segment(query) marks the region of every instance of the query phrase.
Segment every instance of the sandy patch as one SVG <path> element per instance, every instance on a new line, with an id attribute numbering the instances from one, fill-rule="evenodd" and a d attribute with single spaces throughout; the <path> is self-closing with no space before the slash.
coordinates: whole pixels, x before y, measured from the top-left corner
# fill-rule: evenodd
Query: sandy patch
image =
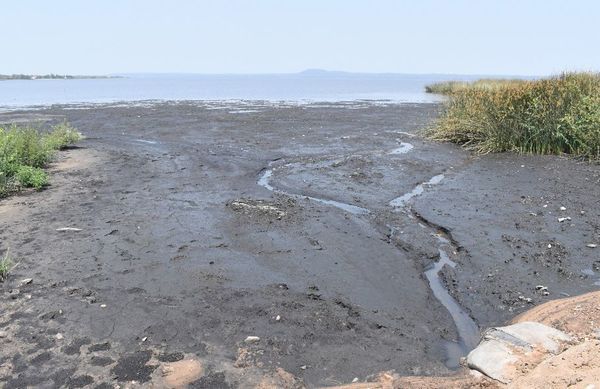
<path id="1" fill-rule="evenodd" d="M 97 161 L 99 157 L 86 149 L 70 149 L 61 152 L 59 155 L 59 159 L 51 165 L 49 170 L 52 172 L 62 172 L 72 170 L 80 170 L 88 168 Z"/>
<path id="2" fill-rule="evenodd" d="M 600 341 L 596 340 L 589 340 L 572 347 L 560 354 L 547 359 L 538 365 L 526 375 L 515 381 L 508 387 L 512 388 L 546 388 L 550 389 L 567 388 L 595 388 L 600 382 Z"/>
<path id="3" fill-rule="evenodd" d="M 600 329 L 600 292 L 591 292 L 579 296 L 550 301 L 525 312 L 513 319 L 513 323 L 528 321 L 536 321 L 561 330 L 579 337 L 583 337 L 591 334 Z"/>
<path id="4" fill-rule="evenodd" d="M 182 388 L 195 381 L 203 375 L 204 371 L 204 367 L 200 361 L 192 359 L 188 359 L 175 362 L 165 363 L 162 369 L 162 373 L 165 387 L 170 388 Z"/>

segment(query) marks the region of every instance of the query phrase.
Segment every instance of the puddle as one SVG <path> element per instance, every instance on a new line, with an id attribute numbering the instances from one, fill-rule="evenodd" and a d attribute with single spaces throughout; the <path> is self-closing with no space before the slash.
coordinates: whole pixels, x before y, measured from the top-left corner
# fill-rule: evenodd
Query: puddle
<path id="1" fill-rule="evenodd" d="M 389 133 L 390 133 L 402 135 L 409 137 L 417 137 L 418 135 L 414 133 L 406 132 L 408 131 L 396 130 L 387 130 L 384 132 Z"/>
<path id="2" fill-rule="evenodd" d="M 235 114 L 252 113 L 261 112 L 260 110 L 252 109 L 240 109 L 238 110 L 232 110 L 228 112 L 231 114 Z"/>
<path id="3" fill-rule="evenodd" d="M 150 144 L 157 144 L 157 142 L 155 141 L 141 139 L 137 139 L 134 141 L 138 142 Z"/>
<path id="4" fill-rule="evenodd" d="M 440 258 L 430 269 L 424 272 L 434 295 L 447 310 L 450 314 L 456 326 L 459 338 L 457 342 L 446 341 L 447 360 L 445 361 L 447 367 L 455 369 L 459 367 L 460 358 L 466 356 L 468 352 L 475 348 L 479 342 L 480 338 L 479 328 L 473 320 L 460 306 L 448 292 L 439 276 L 439 273 L 445 265 L 455 267 L 456 263 L 452 261 L 444 250 L 439 248 Z"/>
<path id="5" fill-rule="evenodd" d="M 336 207 L 350 213 L 355 214 L 367 214 L 371 212 L 368 209 L 349 204 L 340 202 L 333 200 L 324 199 L 307 196 L 292 195 L 301 198 L 307 198 L 313 201 L 332 206 Z"/>
<path id="6" fill-rule="evenodd" d="M 582 274 L 583 274 L 590 277 L 595 277 L 596 279 L 593 283 L 594 286 L 600 286 L 600 275 L 598 275 L 593 269 L 587 268 L 589 269 L 583 269 L 581 270 Z"/>
<path id="7" fill-rule="evenodd" d="M 403 142 L 400 142 L 400 146 L 399 147 L 394 149 L 387 153 L 392 155 L 403 154 L 407 153 L 413 149 L 414 147 L 412 144 Z"/>
<path id="8" fill-rule="evenodd" d="M 270 181 L 272 176 L 273 170 L 271 169 L 266 169 L 262 175 L 260 177 L 257 183 L 260 186 L 270 191 L 275 191 L 273 187 L 273 186 L 270 185 Z"/>
<path id="9" fill-rule="evenodd" d="M 404 207 L 408 201 L 424 192 L 425 186 L 435 185 L 441 182 L 445 178 L 444 174 L 440 174 L 433 177 L 428 181 L 424 183 L 418 185 L 411 191 L 390 201 L 389 205 L 395 208 Z"/>

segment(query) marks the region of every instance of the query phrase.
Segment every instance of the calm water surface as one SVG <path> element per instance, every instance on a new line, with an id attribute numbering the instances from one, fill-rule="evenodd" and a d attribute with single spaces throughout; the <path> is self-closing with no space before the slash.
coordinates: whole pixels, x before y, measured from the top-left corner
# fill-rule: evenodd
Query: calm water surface
<path id="1" fill-rule="evenodd" d="M 123 101 L 162 100 L 256 100 L 279 101 L 337 101 L 368 100 L 390 100 L 400 102 L 427 102 L 440 101 L 442 97 L 425 93 L 424 86 L 433 82 L 456 79 L 469 80 L 479 78 L 475 76 L 376 74 L 326 73 L 307 73 L 276 75 L 129 75 L 120 78 L 103 79 L 41 80 L 20 80 L 0 81 L 0 108 L 75 103 L 97 103 Z"/>

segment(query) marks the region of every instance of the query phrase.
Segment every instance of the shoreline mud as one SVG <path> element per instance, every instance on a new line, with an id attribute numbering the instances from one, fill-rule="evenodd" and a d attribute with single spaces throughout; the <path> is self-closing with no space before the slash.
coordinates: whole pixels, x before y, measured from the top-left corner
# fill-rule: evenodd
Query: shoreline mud
<path id="1" fill-rule="evenodd" d="M 459 344 L 462 336 L 449 312 L 432 291 L 426 273 L 436 269 L 441 287 L 481 329 L 508 323 L 514 316 L 550 299 L 593 291 L 600 276 L 599 250 L 586 245 L 600 243 L 600 170 L 597 166 L 558 157 L 495 155 L 476 157 L 452 145 L 428 142 L 417 135 L 442 109 L 437 104 L 333 104 L 277 105 L 223 103 L 223 109 L 192 102 L 82 107 L 64 106 L 0 113 L 0 120 L 69 121 L 88 137 L 79 148 L 62 154 L 64 168 L 54 169 L 49 190 L 0 200 L 0 250 L 8 247 L 21 263 L 7 281 L 0 284 L 2 317 L 0 329 L 8 334 L 0 354 L 0 381 L 8 387 L 35 385 L 113 384 L 133 381 L 148 383 L 161 364 L 184 355 L 214 362 L 202 368 L 202 382 L 246 388 L 235 369 L 253 369 L 285 378 L 290 385 L 327 386 L 368 381 L 371 376 L 390 369 L 401 375 L 451 375 L 454 371 L 446 366 L 448 344 Z M 455 266 L 434 267 L 441 256 L 440 243 Z M 18 285 L 25 277 L 34 279 L 29 285 Z M 56 232 L 65 226 L 81 231 Z"/>

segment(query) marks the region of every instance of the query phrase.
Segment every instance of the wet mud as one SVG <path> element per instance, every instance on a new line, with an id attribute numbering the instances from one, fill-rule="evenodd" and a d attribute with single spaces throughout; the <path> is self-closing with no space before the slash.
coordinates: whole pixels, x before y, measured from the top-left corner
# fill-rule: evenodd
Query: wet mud
<path id="1" fill-rule="evenodd" d="M 329 104 L 296 104 L 241 101 L 119 104 L 90 106 L 61 106 L 0 114 L 0 121 L 33 119 L 43 125 L 67 119 L 88 137 L 78 148 L 62 152 L 51 173 L 52 186 L 41 192 L 29 192 L 0 201 L 0 250 L 8 249 L 19 264 L 6 282 L 1 283 L 0 382 L 6 387 L 106 387 L 130 381 L 149 384 L 185 356 L 202 359 L 202 376 L 188 385 L 206 388 L 207 382 L 224 387 L 248 387 L 249 378 L 235 372 L 250 368 L 310 387 L 348 383 L 389 369 L 403 375 L 449 375 L 484 327 L 505 322 L 532 306 L 558 296 L 594 290 L 599 251 L 586 245 L 600 243 L 599 167 L 557 157 L 489 156 L 475 157 L 451 145 L 431 143 L 418 136 L 418 130 L 428 125 L 440 111 L 440 105 L 367 102 Z M 24 278 L 33 278 L 31 284 L 19 285 Z"/>

